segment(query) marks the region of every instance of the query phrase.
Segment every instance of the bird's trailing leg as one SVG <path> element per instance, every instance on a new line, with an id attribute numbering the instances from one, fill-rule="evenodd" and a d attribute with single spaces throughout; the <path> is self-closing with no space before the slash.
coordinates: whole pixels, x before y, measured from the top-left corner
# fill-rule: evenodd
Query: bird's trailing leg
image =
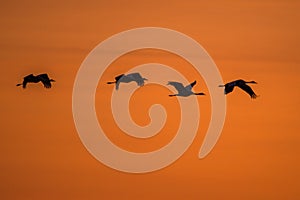
<path id="1" fill-rule="evenodd" d="M 21 86 L 21 84 L 24 90 L 26 88 L 26 84 L 24 85 L 23 83 L 19 83 L 15 85 L 17 86 Z"/>
<path id="2" fill-rule="evenodd" d="M 205 95 L 205 93 L 201 93 L 203 92 L 199 93 L 194 93 L 194 95 Z"/>
<path id="3" fill-rule="evenodd" d="M 111 82 L 107 82 L 107 84 L 113 84 L 117 82 L 115 81 L 109 81 Z"/>

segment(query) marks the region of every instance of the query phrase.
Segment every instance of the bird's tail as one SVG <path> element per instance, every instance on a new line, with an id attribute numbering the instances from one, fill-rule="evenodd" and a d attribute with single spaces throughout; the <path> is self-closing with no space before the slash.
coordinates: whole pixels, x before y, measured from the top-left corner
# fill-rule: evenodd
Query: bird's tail
<path id="1" fill-rule="evenodd" d="M 18 84 L 15 85 L 17 86 L 21 86 L 23 84 L 20 83 Z"/>
<path id="2" fill-rule="evenodd" d="M 225 87 L 225 85 L 220 85 L 217 87 Z"/>

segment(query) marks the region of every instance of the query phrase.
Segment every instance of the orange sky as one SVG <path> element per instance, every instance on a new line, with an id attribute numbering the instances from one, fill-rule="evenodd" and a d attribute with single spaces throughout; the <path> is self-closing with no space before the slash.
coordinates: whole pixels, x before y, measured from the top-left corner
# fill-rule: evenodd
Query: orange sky
<path id="1" fill-rule="evenodd" d="M 300 151 L 299 121 L 300 85 L 299 77 L 300 69 L 299 49 L 300 43 L 299 35 L 300 3 L 296 1 L 184 1 L 134 1 L 126 1 L 54 1 L 50 2 L 34 1 L 9 1 L 1 3 L 0 14 L 0 47 L 1 77 L 0 119 L 1 129 L 0 192 L 2 199 L 139 199 L 225 199 L 296 199 L 299 195 L 299 164 L 298 159 Z M 240 78 L 259 82 L 253 88 L 260 97 L 254 101 L 241 91 L 237 90 L 227 96 L 227 114 L 224 128 L 220 139 L 211 153 L 201 161 L 197 156 L 209 121 L 210 109 L 210 97 L 198 97 L 201 111 L 201 123 L 197 136 L 189 149 L 178 161 L 164 169 L 146 174 L 129 174 L 116 171 L 105 166 L 91 156 L 80 141 L 74 125 L 72 114 L 72 89 L 77 71 L 87 54 L 100 42 L 112 35 L 128 29 L 147 26 L 154 26 L 174 29 L 192 37 L 204 47 L 215 61 L 225 82 Z M 106 129 L 111 131 L 110 138 L 117 144 L 130 150 L 146 151 L 161 147 L 172 138 L 172 133 L 164 130 L 157 136 L 146 141 L 138 141 L 125 137 L 114 125 L 110 118 L 107 107 L 109 100 L 104 94 L 109 94 L 113 88 L 102 83 L 134 65 L 150 62 L 162 62 L 170 65 L 187 75 L 188 81 L 199 80 L 194 90 L 208 92 L 200 75 L 195 76 L 189 65 L 177 57 L 164 52 L 145 50 L 131 53 L 120 58 L 113 63 L 99 82 L 98 90 L 105 92 L 96 94 L 96 106 L 99 119 L 108 120 Z M 150 104 L 160 101 L 170 110 L 177 108 L 176 100 L 152 95 L 156 89 L 148 85 L 136 92 L 131 108 L 141 111 L 132 116 L 140 124 L 146 124 L 148 119 L 145 114 Z M 46 90 L 40 85 L 29 85 L 26 91 L 14 86 L 26 75 L 30 73 L 38 74 L 46 71 L 53 79 L 57 80 L 52 89 Z M 167 124 L 169 130 L 176 130 L 176 109 L 175 114 Z M 167 95 L 169 91 L 161 89 L 157 95 Z M 139 100 L 145 100 L 145 94 L 147 101 L 145 106 L 138 104 Z M 120 65 L 125 67 L 116 69 Z"/>

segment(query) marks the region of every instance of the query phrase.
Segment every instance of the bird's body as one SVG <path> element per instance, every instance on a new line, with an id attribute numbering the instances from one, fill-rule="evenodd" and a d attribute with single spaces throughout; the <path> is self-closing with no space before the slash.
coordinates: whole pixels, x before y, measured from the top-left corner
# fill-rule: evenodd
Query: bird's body
<path id="1" fill-rule="evenodd" d="M 16 85 L 17 86 L 23 85 L 22 86 L 25 90 L 27 83 L 35 83 L 42 82 L 45 88 L 51 88 L 51 82 L 55 82 L 55 80 L 49 78 L 47 74 L 40 74 L 36 76 L 33 75 L 33 74 L 29 74 L 31 75 L 26 76 L 23 78 L 23 82 Z"/>
<path id="2" fill-rule="evenodd" d="M 237 80 L 227 83 L 224 85 L 219 85 L 219 87 L 225 87 L 224 92 L 224 94 L 227 94 L 232 92 L 235 86 L 239 87 L 240 88 L 250 95 L 250 97 L 256 99 L 254 98 L 258 97 L 255 93 L 251 88 L 251 87 L 246 84 L 250 84 L 248 83 L 253 84 L 258 84 L 254 81 L 245 81 L 241 79 Z"/>
<path id="3" fill-rule="evenodd" d="M 186 97 L 192 95 L 206 95 L 203 93 L 194 93 L 192 90 L 193 87 L 196 83 L 196 81 L 195 81 L 190 84 L 186 86 L 183 86 L 183 84 L 178 82 L 174 82 L 170 81 L 169 83 L 168 81 L 168 85 L 172 85 L 178 92 L 178 94 L 173 94 L 168 96 L 181 96 Z"/>
<path id="4" fill-rule="evenodd" d="M 126 83 L 132 82 L 132 81 L 136 82 L 138 86 L 143 86 L 145 82 L 146 79 L 147 81 L 147 79 L 142 77 L 139 73 L 132 73 L 130 74 L 126 74 L 128 75 L 123 74 L 119 75 L 120 76 L 115 77 L 115 81 L 111 82 L 107 82 L 107 84 L 116 84 L 116 90 L 120 89 L 119 88 L 119 85 L 121 82 Z"/>

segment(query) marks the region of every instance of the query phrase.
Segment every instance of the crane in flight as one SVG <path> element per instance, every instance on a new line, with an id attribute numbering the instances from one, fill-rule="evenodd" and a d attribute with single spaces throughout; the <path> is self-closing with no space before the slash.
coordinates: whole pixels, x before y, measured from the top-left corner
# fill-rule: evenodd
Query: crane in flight
<path id="1" fill-rule="evenodd" d="M 22 84 L 23 89 L 25 89 L 28 82 L 29 83 L 35 83 L 42 82 L 45 88 L 51 88 L 51 82 L 55 82 L 55 80 L 49 78 L 47 74 L 40 74 L 36 76 L 32 75 L 34 74 L 29 74 L 31 75 L 28 75 L 23 78 L 23 82 L 16 85 L 17 86 L 21 86 Z"/>
<path id="2" fill-rule="evenodd" d="M 250 95 L 250 97 L 254 99 L 258 97 L 257 93 L 256 95 L 255 93 L 250 86 L 246 85 L 249 84 L 257 84 L 257 82 L 253 81 L 245 81 L 241 79 L 240 79 L 238 80 L 237 80 L 227 83 L 224 85 L 219 85 L 219 87 L 225 87 L 224 92 L 224 94 L 227 94 L 232 92 L 235 86 L 239 87 L 240 88 Z"/>
<path id="3" fill-rule="evenodd" d="M 205 94 L 201 92 L 202 93 L 196 93 L 192 91 L 193 86 L 196 84 L 196 80 L 190 84 L 186 86 L 183 85 L 183 84 L 179 82 L 175 82 L 169 81 L 167 85 L 172 85 L 178 92 L 178 94 L 173 94 L 169 95 L 170 97 L 177 96 L 181 96 L 186 97 L 192 95 L 205 95 Z"/>
<path id="4" fill-rule="evenodd" d="M 121 82 L 126 83 L 132 82 L 132 81 L 136 82 L 138 86 L 143 86 L 147 80 L 147 79 L 142 77 L 139 73 L 132 73 L 125 75 L 126 74 L 122 74 L 120 75 L 115 77 L 115 81 L 111 81 L 106 83 L 109 84 L 116 84 L 116 90 L 120 89 L 119 88 L 119 85 Z"/>

